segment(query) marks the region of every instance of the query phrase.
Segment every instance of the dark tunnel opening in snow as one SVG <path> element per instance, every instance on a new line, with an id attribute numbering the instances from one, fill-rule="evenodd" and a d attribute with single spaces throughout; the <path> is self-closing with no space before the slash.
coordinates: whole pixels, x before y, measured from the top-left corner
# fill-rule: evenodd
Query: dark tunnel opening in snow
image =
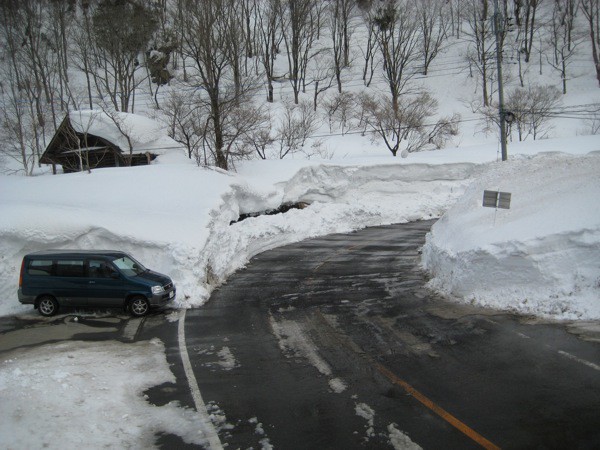
<path id="1" fill-rule="evenodd" d="M 272 215 L 285 213 L 292 209 L 303 209 L 310 205 L 309 203 L 303 202 L 286 202 L 281 205 L 277 208 L 267 210 L 258 212 L 245 213 L 240 215 L 237 220 L 232 220 L 229 225 L 237 223 L 249 218 L 256 217 L 264 215 Z"/>

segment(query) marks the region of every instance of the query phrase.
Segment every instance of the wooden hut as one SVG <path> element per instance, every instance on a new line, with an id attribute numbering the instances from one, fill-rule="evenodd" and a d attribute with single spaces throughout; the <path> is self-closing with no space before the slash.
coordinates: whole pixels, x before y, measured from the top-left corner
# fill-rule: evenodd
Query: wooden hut
<path id="1" fill-rule="evenodd" d="M 62 166 L 63 172 L 73 172 L 97 168 L 146 165 L 165 151 L 180 147 L 176 142 L 164 135 L 158 124 L 150 119 L 142 116 L 124 113 L 116 113 L 110 116 L 102 111 L 86 110 L 82 111 L 74 111 L 66 115 L 40 159 L 41 164 L 51 164 L 56 175 L 58 166 Z"/>

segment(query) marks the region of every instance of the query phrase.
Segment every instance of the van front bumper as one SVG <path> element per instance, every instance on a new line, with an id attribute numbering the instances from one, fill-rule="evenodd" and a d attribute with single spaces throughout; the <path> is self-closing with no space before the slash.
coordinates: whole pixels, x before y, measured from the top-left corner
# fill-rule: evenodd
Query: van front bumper
<path id="1" fill-rule="evenodd" d="M 151 305 L 156 307 L 163 306 L 175 300 L 176 296 L 176 290 L 174 286 L 173 289 L 161 294 L 155 294 L 149 299 Z"/>

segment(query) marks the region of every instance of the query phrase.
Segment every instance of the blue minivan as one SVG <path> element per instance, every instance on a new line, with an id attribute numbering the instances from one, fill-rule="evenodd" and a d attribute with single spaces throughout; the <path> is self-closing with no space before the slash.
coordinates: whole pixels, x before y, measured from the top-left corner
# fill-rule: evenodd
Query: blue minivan
<path id="1" fill-rule="evenodd" d="M 168 276 L 149 270 L 128 254 L 118 251 L 49 250 L 29 254 L 23 257 L 19 280 L 18 299 L 23 304 L 31 304 L 44 316 L 53 316 L 61 306 L 70 307 L 83 307 L 122 308 L 128 311 L 134 316 L 142 316 L 148 313 L 151 308 L 167 305 L 175 300 L 176 290 L 174 284 Z"/>

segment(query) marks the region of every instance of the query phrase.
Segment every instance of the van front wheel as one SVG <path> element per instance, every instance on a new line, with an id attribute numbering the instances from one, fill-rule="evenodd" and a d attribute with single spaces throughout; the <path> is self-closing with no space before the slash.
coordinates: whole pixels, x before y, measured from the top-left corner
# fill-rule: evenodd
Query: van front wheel
<path id="1" fill-rule="evenodd" d="M 40 298 L 38 304 L 38 310 L 41 315 L 47 317 L 52 316 L 56 314 L 58 310 L 58 303 L 53 297 L 49 296 L 45 296 Z"/>
<path id="2" fill-rule="evenodd" d="M 147 299 L 141 296 L 133 298 L 129 304 L 129 308 L 132 315 L 136 317 L 140 317 L 146 315 L 150 309 L 150 305 Z"/>

